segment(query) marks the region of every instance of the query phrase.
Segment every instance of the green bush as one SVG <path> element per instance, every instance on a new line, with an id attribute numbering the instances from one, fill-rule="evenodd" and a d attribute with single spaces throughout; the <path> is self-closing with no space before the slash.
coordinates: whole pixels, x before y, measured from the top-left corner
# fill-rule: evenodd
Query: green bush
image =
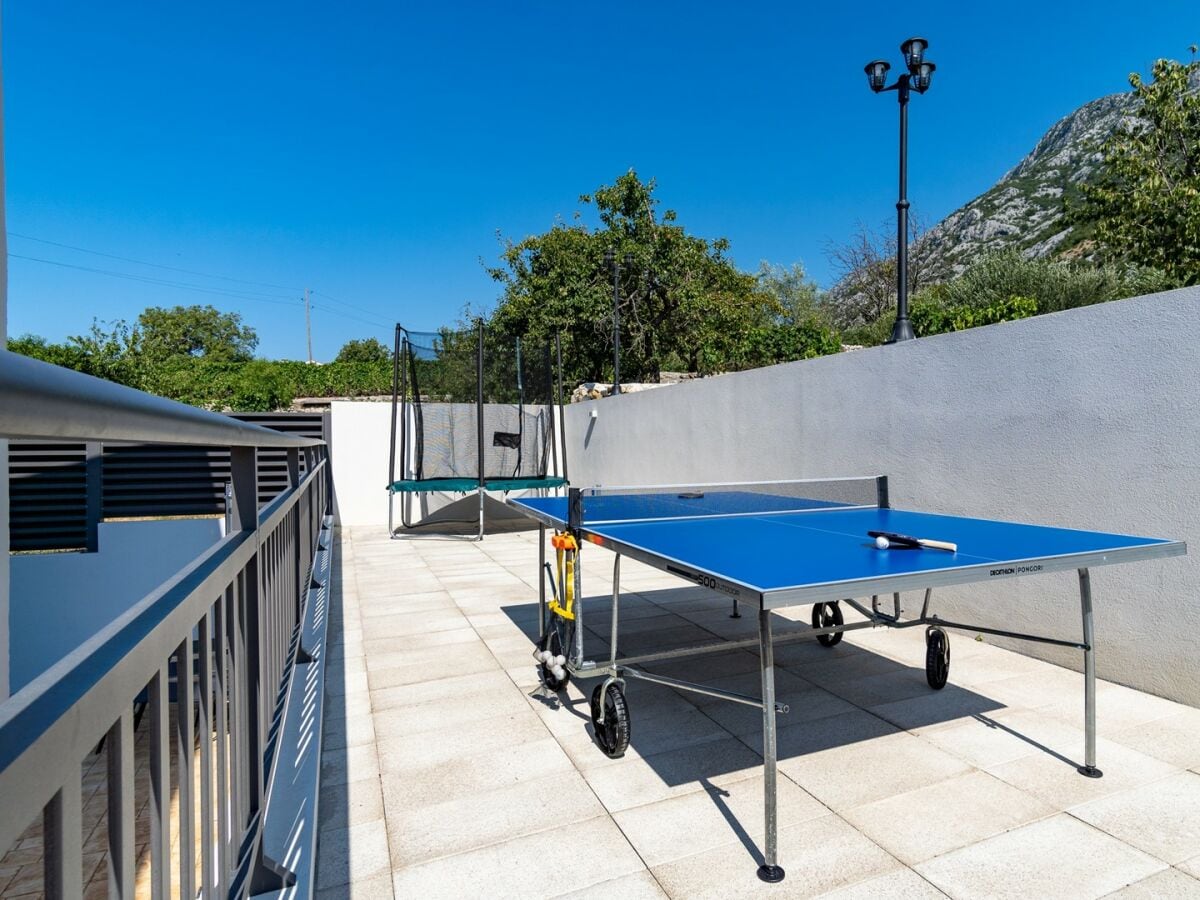
<path id="1" fill-rule="evenodd" d="M 985 306 L 972 306 L 963 304 L 948 306 L 932 300 L 915 300 L 910 308 L 910 319 L 915 335 L 921 337 L 1035 316 L 1038 312 L 1038 302 L 1029 297 L 1014 296 Z"/>
<path id="2" fill-rule="evenodd" d="M 1037 304 L 1037 313 L 1051 312 L 1166 290 L 1177 285 L 1165 274 L 1156 270 L 1129 266 L 1097 265 L 1084 261 L 1058 262 L 1046 259 L 1026 259 L 1018 251 L 1010 250 L 986 256 L 972 266 L 960 277 L 921 293 L 920 299 L 933 299 L 948 307 L 990 307 L 1014 297 L 1032 298 Z"/>

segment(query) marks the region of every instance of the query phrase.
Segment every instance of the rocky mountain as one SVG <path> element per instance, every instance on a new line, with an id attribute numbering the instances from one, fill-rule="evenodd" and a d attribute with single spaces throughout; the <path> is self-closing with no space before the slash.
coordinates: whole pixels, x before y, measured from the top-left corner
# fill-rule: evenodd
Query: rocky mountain
<path id="1" fill-rule="evenodd" d="M 1109 95 L 1087 103 L 1052 126 L 1033 149 L 1016 167 L 1004 175 L 993 187 L 941 221 L 922 238 L 929 268 L 943 278 L 960 274 L 972 261 L 987 253 L 1015 247 L 1032 258 L 1051 255 L 1074 245 L 1071 227 L 1065 221 L 1065 196 L 1095 171 L 1100 158 L 1099 146 L 1136 108 L 1132 93 Z"/>
<path id="2" fill-rule="evenodd" d="M 970 263 L 987 253 L 1015 247 L 1031 258 L 1066 253 L 1081 242 L 1065 219 L 1066 197 L 1097 170 L 1102 142 L 1126 120 L 1136 115 L 1137 102 L 1131 91 L 1095 99 L 1055 123 L 1026 157 L 991 188 L 930 229 L 922 239 L 927 269 L 943 279 L 959 275 Z M 1200 69 L 1191 73 L 1191 89 L 1200 91 Z"/>

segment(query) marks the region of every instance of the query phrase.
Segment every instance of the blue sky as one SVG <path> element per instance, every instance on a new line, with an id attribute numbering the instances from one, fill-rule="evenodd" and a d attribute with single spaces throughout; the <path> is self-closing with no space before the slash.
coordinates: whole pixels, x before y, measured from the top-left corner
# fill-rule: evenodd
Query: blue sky
<path id="1" fill-rule="evenodd" d="M 61 339 L 98 319 L 133 318 L 146 306 L 203 303 L 241 312 L 258 331 L 263 356 L 304 358 L 303 287 L 314 288 L 314 356 L 329 360 L 349 337 L 389 337 L 391 322 L 425 329 L 453 321 L 464 303 L 490 307 L 498 293 L 479 262 L 496 260 L 499 234 L 519 239 L 579 210 L 578 197 L 631 168 L 658 181 L 658 196 L 693 234 L 728 237 L 738 265 L 802 262 L 822 284 L 832 280 L 826 248 L 849 237 L 858 222 L 885 223 L 895 214 L 895 95 L 871 95 L 861 68 L 875 56 L 900 64 L 898 44 L 911 33 L 925 36 L 938 68 L 931 91 L 911 107 L 910 194 L 916 210 L 932 223 L 985 189 L 1029 151 L 1050 124 L 1088 100 L 1127 88 L 1126 76 L 1160 56 L 1186 57 L 1188 44 L 1200 41 L 1200 7 L 1192 2 L 987 4 L 611 3 L 316 3 L 9 2 L 3 3 L 3 70 L 10 272 L 8 331 Z"/>

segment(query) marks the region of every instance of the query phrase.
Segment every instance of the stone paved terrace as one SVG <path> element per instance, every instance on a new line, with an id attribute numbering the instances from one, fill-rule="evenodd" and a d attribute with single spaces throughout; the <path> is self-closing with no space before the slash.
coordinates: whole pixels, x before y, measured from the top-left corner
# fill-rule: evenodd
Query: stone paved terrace
<path id="1" fill-rule="evenodd" d="M 771 887 L 754 877 L 763 827 L 759 711 L 643 683 L 629 683 L 633 739 L 624 760 L 608 760 L 591 742 L 586 702 L 574 686 L 562 708 L 539 696 L 529 637 L 536 627 L 536 532 L 489 536 L 482 544 L 445 540 L 389 541 L 381 529 L 353 529 L 339 534 L 329 660 L 318 880 L 328 897 L 771 897 L 1200 897 L 1200 711 L 1106 682 L 1098 687 L 1100 780 L 1087 780 L 1074 771 L 1083 749 L 1082 675 L 954 634 L 950 686 L 936 694 L 925 685 L 921 629 L 856 631 L 831 651 L 809 640 L 778 647 L 778 691 L 791 713 L 780 716 L 779 855 L 788 879 Z M 633 651 L 715 635 L 753 636 L 755 617 L 730 620 L 725 600 L 623 559 L 622 649 Z M 758 694 L 757 655 L 744 651 L 655 666 L 659 673 Z M 609 592 L 612 554 L 589 546 L 582 552 L 588 596 Z M 1121 636 L 1103 633 L 1103 571 L 1097 574 L 1099 650 Z M 607 636 L 606 600 L 588 612 L 588 623 Z M 607 644 L 592 634 L 588 644 L 599 655 Z M 805 606 L 789 612 L 801 623 L 810 613 Z"/>

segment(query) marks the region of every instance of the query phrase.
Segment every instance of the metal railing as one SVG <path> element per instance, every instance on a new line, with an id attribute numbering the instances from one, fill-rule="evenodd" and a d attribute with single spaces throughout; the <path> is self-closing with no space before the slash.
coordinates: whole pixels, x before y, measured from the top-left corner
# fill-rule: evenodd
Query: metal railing
<path id="1" fill-rule="evenodd" d="M 263 846 L 263 826 L 278 756 L 274 749 L 296 668 L 312 662 L 299 637 L 313 564 L 327 520 L 329 480 L 324 442 L 280 433 L 179 404 L 0 350 L 0 437 L 184 443 L 231 447 L 231 514 L 228 535 L 110 624 L 0 706 L 0 852 L 9 847 L 39 815 L 43 823 L 45 896 L 74 898 L 83 894 L 81 764 L 102 741 L 107 759 L 108 897 L 133 897 L 135 884 L 134 702 L 146 698 L 149 735 L 150 872 L 153 897 L 172 896 L 172 869 L 178 867 L 180 896 L 246 896 L 288 885 L 292 876 L 269 858 Z M 288 488 L 261 511 L 257 508 L 256 447 L 287 448 Z M 171 739 L 176 745 L 179 821 L 178 862 L 171 861 Z M 199 748 L 198 796 L 194 767 Z"/>

